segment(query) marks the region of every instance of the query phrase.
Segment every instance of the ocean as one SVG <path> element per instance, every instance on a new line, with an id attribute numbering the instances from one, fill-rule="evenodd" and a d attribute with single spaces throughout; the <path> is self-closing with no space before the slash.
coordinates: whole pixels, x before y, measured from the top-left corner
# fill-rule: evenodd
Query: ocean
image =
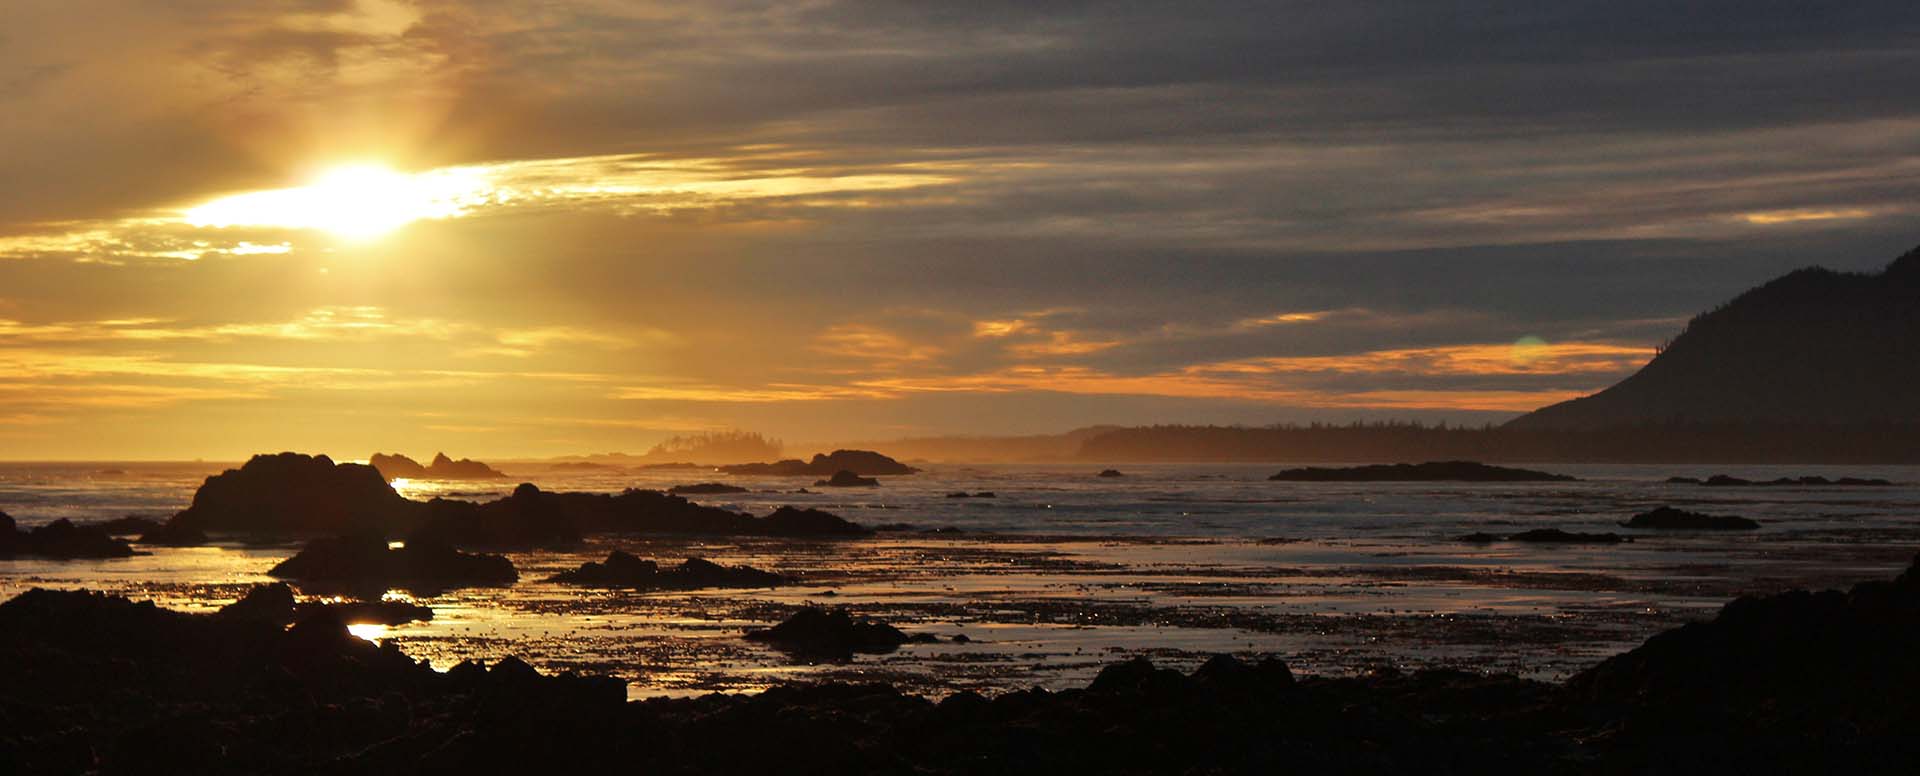
<path id="1" fill-rule="evenodd" d="M 814 489 L 811 478 L 736 477 L 695 470 L 574 470 L 529 463 L 500 466 L 511 478 L 486 482 L 397 481 L 403 496 L 492 500 L 524 480 L 547 490 L 603 491 L 716 481 L 747 487 L 750 493 L 691 497 L 699 502 L 763 515 L 778 505 L 817 507 L 883 530 L 871 538 L 842 541 L 601 536 L 574 551 L 510 553 L 522 580 L 511 587 L 386 593 L 433 607 L 432 621 L 354 629 L 440 667 L 516 655 L 543 670 L 606 673 L 626 678 L 632 697 L 758 690 L 789 679 L 884 681 L 927 694 L 1083 685 L 1098 668 L 1130 654 L 1189 669 L 1213 653 L 1280 654 L 1298 671 L 1327 674 L 1448 666 L 1558 680 L 1681 622 L 1705 618 L 1734 596 L 1803 587 L 1837 587 L 1898 572 L 1920 548 L 1920 467 L 1535 465 L 1581 479 L 1557 483 L 1291 483 L 1266 480 L 1281 464 L 1122 465 L 1123 478 L 1096 478 L 1101 465 L 938 465 L 864 489 Z M 34 587 L 91 588 L 189 610 L 209 610 L 235 600 L 298 546 L 226 544 L 191 548 L 138 547 L 151 554 L 118 560 L 0 560 L 0 599 Z M 62 518 L 89 521 L 136 515 L 162 518 L 187 505 L 201 480 L 232 463 L 0 463 L 0 508 L 26 527 Z M 799 584 L 772 589 L 651 593 L 586 589 L 541 580 L 617 549 L 669 563 L 690 555 L 799 577 Z M 840 606 L 940 640 L 844 662 L 805 662 L 739 637 L 808 603 Z M 1661 505 L 1757 519 L 1761 530 L 1709 533 L 1629 531 L 1617 523 Z M 1807 475 L 1885 478 L 1892 487 L 1783 486 L 1720 488 L 1665 483 L 1667 477 L 1721 473 L 1757 480 Z M 1473 532 L 1508 534 L 1534 528 L 1626 533 L 1633 541 L 1608 545 L 1471 544 L 1457 538 Z M 992 498 L 948 498 L 958 491 L 994 493 Z"/>

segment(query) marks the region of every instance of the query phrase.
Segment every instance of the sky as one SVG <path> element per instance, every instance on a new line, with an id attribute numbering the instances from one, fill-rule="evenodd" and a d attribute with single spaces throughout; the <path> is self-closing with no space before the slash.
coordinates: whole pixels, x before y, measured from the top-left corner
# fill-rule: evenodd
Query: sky
<path id="1" fill-rule="evenodd" d="M 0 459 L 235 458 L 259 451 L 537 456 L 645 448 L 671 434 L 744 427 L 799 443 L 936 435 L 1052 433 L 1099 423 L 1249 423 L 1396 418 L 1484 423 L 1602 388 L 1637 369 L 1692 316 L 1782 272 L 1808 264 L 1872 271 L 1920 242 L 1920 6 L 1909 2 L 997 2 L 437 2 L 433 0 L 20 0 L 0 10 Z"/>

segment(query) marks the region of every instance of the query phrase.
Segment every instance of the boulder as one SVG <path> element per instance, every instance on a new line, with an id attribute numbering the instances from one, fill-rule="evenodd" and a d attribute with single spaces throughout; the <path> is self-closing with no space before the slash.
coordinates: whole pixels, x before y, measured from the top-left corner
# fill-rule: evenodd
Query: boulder
<path id="1" fill-rule="evenodd" d="M 831 478 L 816 481 L 812 484 L 817 487 L 823 486 L 832 487 L 876 487 L 880 485 L 877 479 L 863 477 L 847 470 L 842 470 L 833 474 Z"/>
<path id="2" fill-rule="evenodd" d="M 511 562 L 503 556 L 466 554 L 445 545 L 428 542 L 410 542 L 401 547 L 391 548 L 386 541 L 376 537 L 341 537 L 312 541 L 296 555 L 276 565 L 268 572 L 270 576 L 326 586 L 350 587 L 356 589 L 398 587 L 417 589 L 449 589 L 457 587 L 507 585 L 517 580 L 518 575 Z"/>
<path id="3" fill-rule="evenodd" d="M 1096 476 L 1103 478 L 1117 478 L 1126 476 L 1123 473 L 1115 469 L 1104 469 L 1097 474 Z"/>
<path id="4" fill-rule="evenodd" d="M 325 456 L 285 453 L 255 456 L 240 468 L 209 477 L 196 493 L 191 505 L 168 521 L 167 528 L 215 533 L 234 533 L 266 538 L 286 538 L 324 534 L 371 533 L 387 536 L 401 536 L 424 516 L 424 506 L 399 496 L 375 468 L 354 464 L 336 464 Z"/>
<path id="5" fill-rule="evenodd" d="M 295 618 L 295 599 L 291 588 L 285 582 L 255 586 L 241 599 L 218 610 L 217 614 L 222 617 L 282 625 L 290 624 Z"/>
<path id="6" fill-rule="evenodd" d="M 588 562 L 576 569 L 550 577 L 547 581 L 599 587 L 617 587 L 644 590 L 687 590 L 709 588 L 747 588 L 774 587 L 791 581 L 781 575 L 746 566 L 727 567 L 699 558 L 689 558 L 676 567 L 662 571 L 655 562 L 641 559 L 625 552 L 613 551 L 603 563 Z"/>
<path id="7" fill-rule="evenodd" d="M 883 622 L 866 618 L 856 618 L 843 609 L 827 609 L 808 607 L 796 612 L 786 620 L 772 628 L 750 631 L 744 635 L 746 639 L 765 643 L 800 657 L 849 660 L 854 653 L 884 653 L 893 651 L 910 640 L 905 633 Z"/>
<path id="8" fill-rule="evenodd" d="M 749 492 L 748 488 L 721 483 L 709 482 L 696 484 L 678 485 L 669 488 L 666 492 L 673 495 L 737 494 Z"/>
<path id="9" fill-rule="evenodd" d="M 1754 530 L 1760 527 L 1759 523 L 1747 518 L 1735 516 L 1719 516 L 1693 512 L 1667 506 L 1636 515 L 1620 525 L 1628 528 L 1662 530 Z"/>

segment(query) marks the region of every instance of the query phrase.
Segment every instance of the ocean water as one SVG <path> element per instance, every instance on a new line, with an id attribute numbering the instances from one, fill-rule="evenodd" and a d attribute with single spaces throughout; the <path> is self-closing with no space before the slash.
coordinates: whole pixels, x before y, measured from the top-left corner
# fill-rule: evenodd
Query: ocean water
<path id="1" fill-rule="evenodd" d="M 885 530 L 869 540 L 835 541 L 604 536 L 575 551 L 512 554 L 523 579 L 511 587 L 386 593 L 433 606 L 433 621 L 355 630 L 440 666 L 517 655 L 544 669 L 612 673 L 628 679 L 633 696 L 759 689 L 786 679 L 884 680 L 929 693 L 1081 684 L 1102 665 L 1135 653 L 1187 667 L 1216 652 L 1280 654 L 1302 672 L 1345 673 L 1386 665 L 1404 668 L 1444 665 L 1558 679 L 1684 621 L 1706 617 L 1732 596 L 1801 587 L 1831 587 L 1894 574 L 1920 549 L 1920 467 L 1539 465 L 1582 478 L 1580 482 L 1511 484 L 1423 483 L 1317 484 L 1266 481 L 1282 465 L 1125 465 L 1125 478 L 1098 478 L 1099 465 L 938 466 L 867 489 L 813 489 L 810 478 L 734 477 L 701 471 L 580 471 L 525 464 L 500 466 L 513 477 L 500 482 L 395 482 L 407 497 L 495 498 L 525 480 L 549 490 L 606 491 L 715 480 L 753 491 L 694 500 L 757 514 L 785 504 L 822 508 Z M 101 589 L 184 609 L 207 610 L 234 600 L 298 547 L 221 545 L 197 548 L 141 547 L 150 555 L 105 561 L 0 560 L 0 598 L 37 586 Z M 200 481 L 228 465 L 213 463 L 0 463 L 0 508 L 26 527 L 57 519 L 102 520 L 132 514 L 161 518 L 187 505 Z M 542 580 L 616 548 L 669 563 L 687 555 L 778 570 L 802 581 L 778 589 L 651 593 L 582 589 Z M 845 607 L 942 640 L 841 663 L 806 663 L 739 637 L 809 602 Z M 1753 532 L 1667 533 L 1625 531 L 1616 523 L 1659 505 L 1754 518 L 1764 526 Z M 1760 479 L 1805 475 L 1879 477 L 1896 486 L 1711 488 L 1663 483 L 1668 476 L 1717 473 Z M 1570 546 L 1461 543 L 1456 537 L 1473 532 L 1509 533 L 1543 527 L 1632 534 L 1630 544 Z M 946 498 L 955 491 L 993 491 L 995 498 Z"/>

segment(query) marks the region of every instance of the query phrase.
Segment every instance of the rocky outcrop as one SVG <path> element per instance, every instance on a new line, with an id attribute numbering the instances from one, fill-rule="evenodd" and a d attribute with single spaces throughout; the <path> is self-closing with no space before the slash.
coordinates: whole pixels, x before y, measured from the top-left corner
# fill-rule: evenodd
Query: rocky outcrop
<path id="1" fill-rule="evenodd" d="M 413 537 L 465 547 L 501 549 L 571 544 L 588 533 L 670 533 L 700 535 L 845 537 L 869 533 L 866 529 L 827 513 L 783 507 L 764 519 L 694 503 L 682 497 L 651 490 L 629 490 L 620 494 L 558 493 L 544 491 L 531 484 L 521 484 L 509 497 L 482 505 L 451 501 L 429 503 L 431 518 Z"/>
<path id="2" fill-rule="evenodd" d="M 1624 527 L 1638 529 L 1669 530 L 1754 530 L 1760 527 L 1760 523 L 1744 517 L 1711 515 L 1683 510 L 1668 506 L 1664 506 L 1639 514 L 1620 524 Z"/>
<path id="3" fill-rule="evenodd" d="M 775 587 L 790 582 L 785 576 L 747 566 L 727 567 L 699 558 L 688 558 L 677 567 L 661 570 L 654 561 L 644 560 L 623 551 L 613 551 L 604 562 L 588 562 L 576 569 L 550 577 L 547 581 L 597 587 L 615 587 L 642 590 L 688 590 L 708 588 L 750 588 Z"/>
<path id="4" fill-rule="evenodd" d="M 893 626 L 873 619 L 854 617 L 845 610 L 810 607 L 798 611 L 776 626 L 747 632 L 743 638 L 764 643 L 800 657 L 819 659 L 849 659 L 856 653 L 884 653 L 893 651 L 913 639 Z"/>
<path id="5" fill-rule="evenodd" d="M 1489 543 L 1501 541 L 1523 543 L 1562 544 L 1616 544 L 1633 540 L 1614 533 L 1593 533 L 1571 532 L 1560 529 L 1549 528 L 1545 529 L 1534 529 L 1510 535 L 1502 536 L 1481 532 L 1459 537 L 1459 541 L 1471 543 Z"/>
<path id="6" fill-rule="evenodd" d="M 750 492 L 748 488 L 721 483 L 709 482 L 674 486 L 665 491 L 672 495 L 696 495 L 733 494 Z"/>
<path id="7" fill-rule="evenodd" d="M 1125 474 L 1115 469 L 1104 469 L 1095 476 L 1102 478 L 1120 478 L 1126 476 Z"/>
<path id="8" fill-rule="evenodd" d="M 138 536 L 159 530 L 162 525 L 161 521 L 149 518 L 129 515 L 123 517 L 96 523 L 86 524 L 86 527 L 98 528 L 111 536 Z"/>
<path id="9" fill-rule="evenodd" d="M 1834 479 L 1818 476 L 1782 477 L 1769 480 L 1751 480 L 1724 474 L 1717 474 L 1704 479 L 1689 477 L 1672 477 L 1665 481 L 1669 484 L 1687 484 L 1714 487 L 1756 487 L 1779 486 L 1821 487 L 1828 486 L 1851 487 L 1881 487 L 1892 486 L 1892 482 L 1886 479 L 1845 477 Z"/>
<path id="10" fill-rule="evenodd" d="M 1618 730 L 1615 746 L 1633 758 L 1651 761 L 1679 755 L 1662 766 L 1683 769 L 1713 765 L 1710 753 L 1730 745 L 1741 750 L 1741 759 L 1788 773 L 1806 768 L 1849 770 L 1877 761 L 1890 768 L 1914 752 L 1910 734 L 1920 719 L 1920 664 L 1912 659 L 1920 650 L 1920 559 L 1892 582 L 1864 582 L 1847 591 L 1799 592 L 1740 598 L 1726 605 L 1715 618 L 1655 635 L 1638 648 L 1608 659 L 1568 680 L 1564 691 L 1567 705 Z M 1695 731 L 1693 752 L 1675 746 L 1680 730 Z M 1821 762 L 1820 757 L 1839 757 L 1847 763 Z"/>
<path id="11" fill-rule="evenodd" d="M 468 459 L 455 460 L 442 453 L 437 453 L 430 463 L 424 466 L 404 455 L 375 453 L 369 460 L 369 465 L 379 471 L 384 478 L 390 481 L 396 479 L 469 480 L 506 478 L 505 474 L 484 463 Z"/>
<path id="12" fill-rule="evenodd" d="M 115 538 L 98 526 L 79 526 L 64 518 L 26 531 L 18 531 L 14 519 L 0 512 L 0 560 L 28 556 L 62 560 L 122 558 L 137 554 L 127 542 Z"/>
<path id="13" fill-rule="evenodd" d="M 829 478 L 816 481 L 812 484 L 816 487 L 876 487 L 881 484 L 877 479 L 860 476 L 850 471 L 843 470 L 835 473 Z"/>
<path id="14" fill-rule="evenodd" d="M 1532 470 L 1495 466 L 1469 461 L 1445 461 L 1414 464 L 1400 463 L 1388 465 L 1381 464 L 1341 468 L 1306 467 L 1280 471 L 1267 479 L 1277 481 L 1320 482 L 1420 482 L 1443 481 L 1466 482 L 1557 482 L 1576 481 L 1574 477 Z"/>
<path id="15" fill-rule="evenodd" d="M 325 457 L 290 453 L 255 456 L 240 468 L 209 477 L 197 491 L 191 505 L 165 524 L 170 536 L 187 536 L 190 531 L 272 538 L 344 534 L 402 535 L 424 516 L 424 506 L 399 496 L 375 468 L 356 464 L 337 464 Z"/>
<path id="16" fill-rule="evenodd" d="M 769 463 L 739 464 L 719 467 L 720 471 L 734 474 L 764 476 L 829 476 L 844 470 L 857 475 L 870 476 L 903 475 L 916 473 L 920 470 L 876 452 L 861 450 L 836 450 L 828 454 L 817 454 L 809 461 L 790 459 Z"/>
<path id="17" fill-rule="evenodd" d="M 274 566 L 267 574 L 277 578 L 296 580 L 303 584 L 356 589 L 399 587 L 411 589 L 444 590 L 458 587 L 507 585 L 517 580 L 518 574 L 509 560 L 501 556 L 462 553 L 446 545 L 423 541 L 411 541 L 396 549 L 377 537 L 342 537 L 312 541 L 296 555 Z"/>

